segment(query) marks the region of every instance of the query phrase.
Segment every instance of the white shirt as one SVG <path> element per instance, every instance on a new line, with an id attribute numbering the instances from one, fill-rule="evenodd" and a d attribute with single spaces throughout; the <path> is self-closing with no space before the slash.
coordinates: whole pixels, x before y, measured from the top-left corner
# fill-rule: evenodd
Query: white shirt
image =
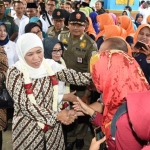
<path id="1" fill-rule="evenodd" d="M 143 19 L 142 24 L 146 24 L 147 22 L 147 18 L 150 14 L 150 7 L 145 9 L 140 9 L 140 13 L 143 15 Z"/>
<path id="2" fill-rule="evenodd" d="M 40 17 L 41 20 L 41 17 L 46 23 L 49 28 L 50 26 L 50 25 L 47 19 L 47 18 L 46 16 L 45 20 L 42 18 L 42 14 Z M 47 12 L 47 14 L 52 25 L 53 25 L 52 16 L 53 15 L 49 15 Z"/>
<path id="3" fill-rule="evenodd" d="M 25 27 L 29 22 L 29 18 L 28 17 L 24 19 L 20 24 L 19 30 L 18 37 L 25 33 Z M 45 21 L 41 18 L 40 19 L 42 23 L 42 30 L 46 33 L 47 33 L 48 27 Z"/>
<path id="4" fill-rule="evenodd" d="M 13 42 L 9 40 L 9 41 L 5 46 L 4 44 L 4 49 L 6 53 L 8 61 L 8 63 L 9 67 L 15 64 L 18 60 L 18 56 L 16 52 L 16 46 L 15 42 Z"/>
<path id="5" fill-rule="evenodd" d="M 19 27 L 21 22 L 25 19 L 28 18 L 27 16 L 23 15 L 20 20 L 16 15 L 15 13 L 14 17 L 14 20 L 15 22 L 18 26 Z"/>

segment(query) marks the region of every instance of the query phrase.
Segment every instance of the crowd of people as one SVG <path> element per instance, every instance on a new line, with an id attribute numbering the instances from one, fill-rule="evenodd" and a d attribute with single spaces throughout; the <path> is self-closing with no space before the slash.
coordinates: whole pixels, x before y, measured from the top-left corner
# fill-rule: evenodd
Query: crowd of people
<path id="1" fill-rule="evenodd" d="M 59 1 L 55 0 L 38 1 L 30 0 L 2 0 L 0 4 L 0 90 L 2 91 L 5 83 L 9 93 L 14 102 L 13 108 L 4 108 L 0 106 L 0 150 L 2 149 L 3 138 L 2 137 L 3 130 L 7 131 L 7 123 L 10 118 L 12 119 L 12 138 L 13 150 L 73 150 L 74 146 L 78 150 L 83 149 L 88 130 L 90 129 L 93 140 L 88 144 L 87 149 L 94 150 L 99 150 L 100 146 L 105 142 L 105 149 L 110 150 L 150 150 L 149 140 L 150 141 L 149 125 L 150 121 L 149 116 L 150 112 L 148 107 L 150 94 L 149 92 L 150 76 L 150 0 L 140 2 L 139 12 L 134 18 L 131 6 L 125 6 L 125 8 L 119 16 L 104 9 L 104 2 L 101 0 L 96 1 L 94 8 L 90 7 L 91 0 L 78 1 L 62 0 Z M 105 136 L 98 140 L 93 133 L 96 127 L 100 127 L 101 131 Z"/>

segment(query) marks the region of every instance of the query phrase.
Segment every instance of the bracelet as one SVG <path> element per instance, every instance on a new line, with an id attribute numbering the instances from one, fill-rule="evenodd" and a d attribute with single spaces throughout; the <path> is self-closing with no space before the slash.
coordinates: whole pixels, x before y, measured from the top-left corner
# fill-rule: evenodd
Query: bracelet
<path id="1" fill-rule="evenodd" d="M 96 117 L 98 112 L 96 110 L 92 116 L 91 115 L 90 122 L 92 122 Z"/>

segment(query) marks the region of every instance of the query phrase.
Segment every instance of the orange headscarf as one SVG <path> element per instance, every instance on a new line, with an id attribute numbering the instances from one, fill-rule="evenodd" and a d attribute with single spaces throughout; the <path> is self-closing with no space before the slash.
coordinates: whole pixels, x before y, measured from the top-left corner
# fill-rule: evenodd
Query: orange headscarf
<path id="1" fill-rule="evenodd" d="M 92 21 L 90 17 L 87 16 L 89 23 L 89 24 L 88 28 L 86 32 L 89 34 L 91 34 L 95 37 L 96 37 L 96 33 L 93 27 Z"/>
<path id="2" fill-rule="evenodd" d="M 150 29 L 150 25 L 148 24 L 143 24 L 139 26 L 135 33 L 134 38 L 134 44 L 137 44 L 135 43 L 139 40 L 137 40 L 138 36 L 139 33 L 142 28 L 147 27 Z M 150 44 L 150 41 L 149 42 Z"/>
<path id="3" fill-rule="evenodd" d="M 90 62 L 90 70 L 92 77 L 94 83 L 98 91 L 103 93 L 102 99 L 105 106 L 104 108 L 102 124 L 102 128 L 105 133 L 107 138 L 110 136 L 110 125 L 114 114 L 119 107 L 125 100 L 124 98 L 126 97 L 128 93 L 133 92 L 147 91 L 149 89 L 149 85 L 140 67 L 134 58 L 130 56 L 126 53 L 122 51 L 118 50 L 107 50 L 98 53 L 92 56 Z"/>
<path id="4" fill-rule="evenodd" d="M 126 39 L 127 35 L 127 32 L 121 27 L 114 25 L 107 25 L 105 26 L 104 27 L 104 39 L 107 39 L 114 36 L 119 36 L 123 38 L 124 39 Z"/>
<path id="5" fill-rule="evenodd" d="M 127 16 L 120 16 L 119 18 L 118 16 L 118 21 L 120 21 L 121 25 L 121 27 L 125 29 L 127 33 L 127 36 L 132 36 L 133 37 L 135 32 L 134 29 L 133 22 L 132 24 L 131 18 L 130 18 Z"/>
<path id="6" fill-rule="evenodd" d="M 115 25 L 113 20 L 111 16 L 112 15 L 105 13 L 107 14 L 102 14 L 97 16 L 96 18 L 98 23 L 99 23 L 100 31 L 96 38 L 96 42 L 97 41 L 99 37 L 103 36 L 104 32 L 104 26 L 107 25 Z"/>
<path id="7" fill-rule="evenodd" d="M 150 14 L 147 18 L 147 23 L 150 23 Z"/>

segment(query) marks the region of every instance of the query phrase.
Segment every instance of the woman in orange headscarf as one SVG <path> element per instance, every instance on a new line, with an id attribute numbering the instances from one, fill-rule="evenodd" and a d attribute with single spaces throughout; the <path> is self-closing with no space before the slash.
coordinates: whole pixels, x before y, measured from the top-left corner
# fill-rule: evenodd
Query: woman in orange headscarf
<path id="1" fill-rule="evenodd" d="M 150 26 L 150 14 L 147 18 L 147 24 L 149 24 Z"/>
<path id="2" fill-rule="evenodd" d="M 86 16 L 86 26 L 85 31 L 95 42 L 96 34 L 96 33 L 93 27 L 93 25 L 90 17 Z"/>
<path id="3" fill-rule="evenodd" d="M 127 35 L 126 29 L 125 31 L 122 27 L 121 27 L 114 25 L 107 25 L 105 26 L 104 27 L 104 40 L 105 40 L 111 37 L 118 36 L 123 37 L 121 38 L 126 39 Z"/>
<path id="4" fill-rule="evenodd" d="M 126 40 L 130 45 L 133 44 L 133 39 L 134 33 L 135 33 L 133 24 L 131 20 L 128 16 L 122 16 L 118 17 L 118 26 L 120 26 L 125 29 L 127 33 L 127 37 Z"/>
<path id="5" fill-rule="evenodd" d="M 107 25 L 115 25 L 113 20 L 110 14 L 105 13 L 105 14 L 98 15 L 97 17 L 97 21 L 99 25 L 100 33 L 97 35 L 96 40 L 96 42 L 99 50 L 101 43 L 102 45 L 103 40 L 104 30 L 104 26 Z"/>
<path id="6" fill-rule="evenodd" d="M 137 150 L 141 150 L 141 149 L 143 145 L 138 141 L 133 133 L 131 128 L 129 124 L 129 120 L 127 114 L 121 116 L 118 120 L 116 124 L 117 125 L 117 129 L 115 139 L 115 143 L 112 139 L 110 129 L 111 122 L 115 113 L 125 100 L 125 96 L 126 97 L 128 93 L 133 92 L 147 91 L 149 89 L 149 85 L 145 78 L 143 73 L 135 59 L 124 52 L 119 50 L 107 50 L 98 53 L 92 56 L 90 63 L 90 69 L 92 77 L 94 84 L 96 87 L 97 91 L 102 93 L 102 99 L 104 106 L 104 108 L 103 115 L 97 112 L 94 112 L 92 116 L 93 118 L 93 123 L 97 125 L 102 127 L 102 129 L 106 136 L 108 146 L 108 150 L 131 150 L 135 149 Z M 79 100 L 81 107 L 83 103 Z"/>
<path id="7" fill-rule="evenodd" d="M 136 41 L 140 41 L 146 44 L 147 46 L 147 48 L 146 49 L 142 48 L 140 50 L 138 49 L 132 48 L 137 52 L 133 52 L 133 56 L 139 64 L 143 71 L 146 78 L 149 83 L 150 83 L 150 61 L 149 63 L 150 57 L 150 25 L 146 24 L 141 24 L 143 25 L 140 25 L 135 33 L 134 38 L 134 45 L 138 42 Z"/>

